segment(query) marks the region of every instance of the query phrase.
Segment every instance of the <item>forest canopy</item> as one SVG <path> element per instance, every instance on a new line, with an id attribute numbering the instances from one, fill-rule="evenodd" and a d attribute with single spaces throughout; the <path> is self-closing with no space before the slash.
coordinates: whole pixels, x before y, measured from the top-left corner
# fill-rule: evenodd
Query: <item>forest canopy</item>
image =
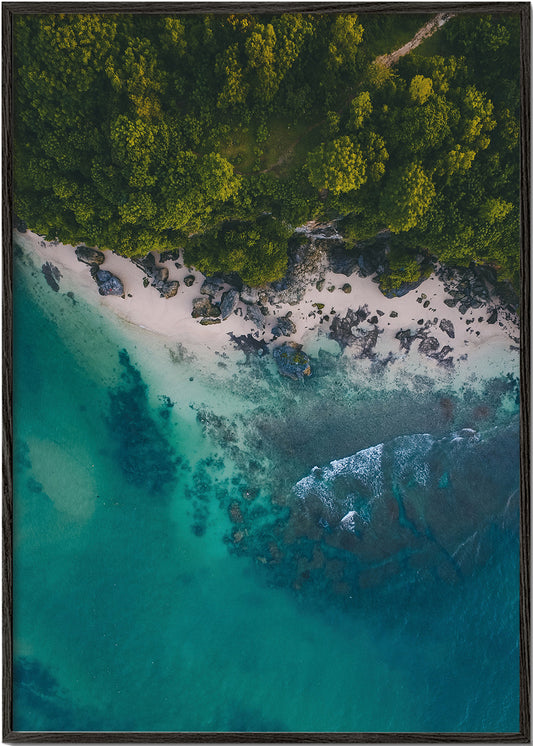
<path id="1" fill-rule="evenodd" d="M 280 278 L 286 268 L 287 242 L 295 227 L 307 221 L 343 218 L 348 246 L 389 229 L 404 247 L 406 273 L 410 272 L 410 252 L 422 251 L 449 264 L 490 263 L 503 278 L 519 282 L 519 20 L 516 14 L 458 15 L 421 46 L 389 69 L 375 60 L 406 42 L 429 16 L 356 14 L 19 15 L 15 16 L 15 212 L 33 231 L 69 243 L 83 242 L 129 256 L 184 247 L 187 260 L 206 272 L 238 272 L 247 283 L 257 285 Z"/>

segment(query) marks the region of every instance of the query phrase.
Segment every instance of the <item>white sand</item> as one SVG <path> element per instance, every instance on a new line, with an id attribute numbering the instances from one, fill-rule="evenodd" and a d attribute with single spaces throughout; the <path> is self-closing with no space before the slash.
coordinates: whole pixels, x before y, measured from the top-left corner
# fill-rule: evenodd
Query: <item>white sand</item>
<path id="1" fill-rule="evenodd" d="M 237 336 L 251 333 L 269 343 L 273 340 L 271 329 L 289 310 L 298 331 L 289 340 L 303 343 L 305 349 L 315 350 L 318 346 L 338 353 L 338 345 L 327 338 L 328 322 L 322 322 L 314 303 L 324 303 L 322 315 L 330 315 L 333 308 L 342 318 L 350 307 L 355 310 L 366 305 L 372 317 L 379 309 L 384 315 L 379 317 L 380 334 L 375 350 L 378 356 L 385 358 L 390 351 L 413 373 L 437 369 L 437 362 L 417 352 L 418 341 L 414 342 L 410 353 L 402 352 L 395 334 L 401 329 L 414 331 L 420 328 L 418 320 L 448 319 L 454 324 L 455 338 L 451 338 L 435 324 L 428 334 L 437 338 L 441 347 L 448 344 L 452 349 L 456 374 L 461 369 L 475 370 L 484 378 L 518 370 L 518 354 L 514 340 L 520 334 L 516 324 L 500 311 L 497 324 L 487 324 L 489 313 L 486 307 L 470 309 L 463 315 L 456 308 L 450 308 L 443 302 L 447 296 L 442 283 L 435 275 L 430 276 L 420 287 L 401 298 L 388 299 L 379 291 L 377 283 L 356 274 L 348 277 L 327 271 L 322 292 L 311 286 L 300 303 L 270 305 L 270 315 L 265 318 L 265 331 L 258 331 L 251 322 L 244 319 L 247 305 L 239 301 L 237 312 L 219 324 L 204 326 L 191 317 L 193 299 L 200 297 L 200 288 L 205 278 L 200 272 L 182 267 L 178 270 L 172 260 L 165 263 L 169 270 L 169 280 L 178 280 L 180 285 L 177 295 L 169 299 L 160 298 L 156 288 L 143 286 L 144 273 L 128 259 L 107 251 L 102 267 L 120 278 L 124 286 L 126 298 L 100 296 L 86 264 L 79 262 L 72 246 L 49 242 L 29 231 L 22 234 L 15 231 L 14 241 L 32 256 L 37 265 L 50 260 L 62 273 L 62 288 L 81 292 L 83 297 L 96 305 L 110 309 L 126 321 L 165 337 L 165 342 L 174 341 L 199 351 L 224 351 L 234 349 L 227 333 L 232 332 Z M 183 280 L 189 274 L 196 276 L 192 287 L 186 287 Z M 427 310 L 417 300 L 423 293 L 430 302 Z M 346 294 L 341 288 L 348 282 L 353 290 Z M 360 329 L 372 328 L 368 322 L 362 322 Z M 397 317 L 390 317 L 391 310 L 397 312 Z M 288 340 L 282 336 L 276 344 Z M 327 288 L 332 286 L 336 288 L 330 293 Z"/>

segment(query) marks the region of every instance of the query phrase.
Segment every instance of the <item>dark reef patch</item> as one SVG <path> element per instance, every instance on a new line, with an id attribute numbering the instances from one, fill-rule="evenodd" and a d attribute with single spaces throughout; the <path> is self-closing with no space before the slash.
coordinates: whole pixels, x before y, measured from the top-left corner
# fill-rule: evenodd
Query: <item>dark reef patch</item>
<path id="1" fill-rule="evenodd" d="M 109 415 L 106 419 L 107 424 L 117 445 L 117 458 L 123 473 L 127 481 L 154 494 L 162 494 L 175 482 L 177 467 L 179 460 L 170 444 L 152 417 L 148 399 L 148 389 L 139 372 L 131 363 L 128 352 L 124 349 L 119 352 L 119 361 L 124 370 L 121 374 L 122 385 L 109 393 L 110 401 Z"/>

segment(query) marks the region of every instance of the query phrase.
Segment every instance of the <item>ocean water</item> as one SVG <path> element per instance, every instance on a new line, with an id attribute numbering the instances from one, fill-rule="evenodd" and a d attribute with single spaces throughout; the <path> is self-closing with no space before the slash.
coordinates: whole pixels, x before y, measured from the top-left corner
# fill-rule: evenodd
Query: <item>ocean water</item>
<path id="1" fill-rule="evenodd" d="M 17 253 L 15 282 L 14 721 L 15 730 L 516 732 L 518 728 L 518 405 L 516 359 L 510 359 L 508 377 L 438 385 L 425 373 L 412 380 L 369 371 L 317 344 L 313 350 L 313 378 L 299 383 L 280 378 L 270 357 L 245 359 L 242 353 L 206 356 L 101 314 L 63 283 L 55 294 L 28 257 Z"/>

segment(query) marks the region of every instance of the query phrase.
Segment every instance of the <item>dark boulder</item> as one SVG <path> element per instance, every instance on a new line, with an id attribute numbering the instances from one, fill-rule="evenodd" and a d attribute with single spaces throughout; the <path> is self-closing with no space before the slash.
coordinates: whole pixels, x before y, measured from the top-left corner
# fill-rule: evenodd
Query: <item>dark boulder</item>
<path id="1" fill-rule="evenodd" d="M 110 272 L 109 271 L 97 269 L 94 265 L 91 269 L 91 274 L 98 287 L 99 294 L 103 296 L 119 296 L 124 297 L 124 288 L 121 280 Z"/>
<path id="2" fill-rule="evenodd" d="M 489 324 L 494 324 L 497 322 L 498 318 L 498 313 L 497 309 L 493 309 L 490 315 L 487 320 L 488 325 Z"/>
<path id="3" fill-rule="evenodd" d="M 248 305 L 246 314 L 245 319 L 251 321 L 257 329 L 262 330 L 265 328 L 265 319 L 263 314 L 259 305 L 253 303 L 253 304 Z"/>
<path id="4" fill-rule="evenodd" d="M 296 332 L 296 326 L 292 320 L 287 316 L 279 318 L 277 323 L 272 329 L 272 333 L 275 337 L 284 336 L 288 337 Z"/>
<path id="5" fill-rule="evenodd" d="M 21 233 L 25 233 L 27 230 L 27 224 L 22 220 L 15 215 L 14 218 L 14 222 L 16 230 Z"/>
<path id="6" fill-rule="evenodd" d="M 167 267 L 163 266 L 162 267 L 158 267 L 154 270 L 152 275 L 154 284 L 157 287 L 158 284 L 167 282 L 169 275 L 169 271 Z"/>
<path id="7" fill-rule="evenodd" d="M 213 278 L 206 278 L 203 283 L 200 289 L 200 293 L 207 296 L 214 297 L 221 289 L 222 285 L 217 279 Z"/>
<path id="8" fill-rule="evenodd" d="M 239 301 L 239 295 L 238 291 L 234 289 L 231 289 L 223 293 L 220 305 L 221 315 L 223 320 L 227 319 L 231 315 L 235 309 Z"/>
<path id="9" fill-rule="evenodd" d="M 219 317 L 221 312 L 219 306 L 213 303 L 209 297 L 204 297 L 202 298 L 197 298 L 193 300 L 193 309 L 191 314 L 193 318 L 208 317 Z"/>
<path id="10" fill-rule="evenodd" d="M 168 299 L 175 296 L 179 288 L 179 281 L 169 281 L 167 282 L 161 283 L 158 289 L 160 293 L 160 297 Z"/>
<path id="11" fill-rule="evenodd" d="M 447 334 L 451 339 L 455 338 L 454 326 L 452 322 L 446 319 L 442 319 L 439 324 L 439 328 Z"/>
<path id="12" fill-rule="evenodd" d="M 195 276 L 193 275 L 187 275 L 184 279 L 184 283 L 186 287 L 190 287 L 194 284 L 195 278 Z"/>
<path id="13" fill-rule="evenodd" d="M 79 246 L 75 251 L 78 261 L 90 265 L 96 264 L 97 265 L 101 265 L 104 261 L 104 255 L 101 251 L 94 249 L 89 248 L 85 246 Z"/>

